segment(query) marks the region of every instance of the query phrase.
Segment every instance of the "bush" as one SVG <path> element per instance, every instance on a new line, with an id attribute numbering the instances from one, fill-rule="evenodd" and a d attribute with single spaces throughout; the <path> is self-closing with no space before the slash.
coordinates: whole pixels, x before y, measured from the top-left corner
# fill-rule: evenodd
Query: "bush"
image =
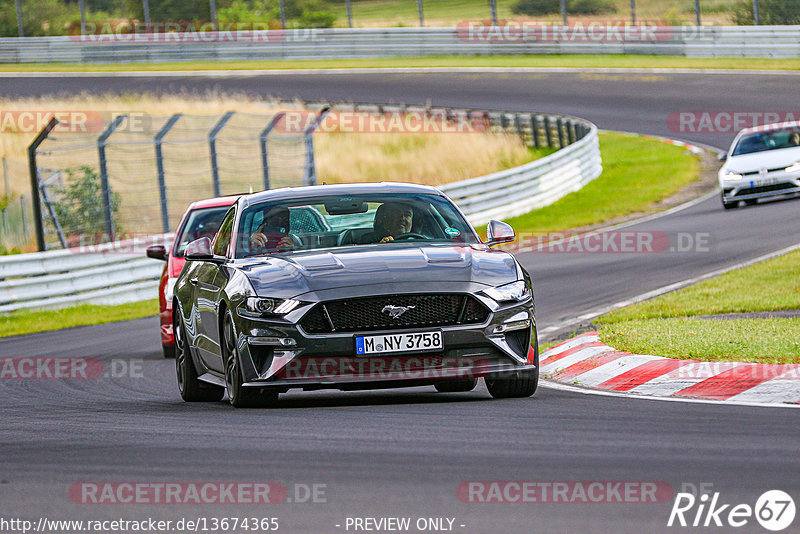
<path id="1" fill-rule="evenodd" d="M 66 169 L 70 184 L 59 190 L 58 201 L 54 203 L 55 212 L 63 231 L 66 236 L 82 233 L 101 234 L 106 231 L 100 175 L 89 166 L 83 165 L 76 170 L 72 169 Z M 111 204 L 112 218 L 116 218 L 121 201 L 119 193 L 111 191 Z M 116 231 L 122 230 L 117 226 Z"/>
<path id="2" fill-rule="evenodd" d="M 521 15 L 549 15 L 561 13 L 561 7 L 560 0 L 518 0 L 512 7 L 512 12 Z M 577 15 L 593 15 L 616 12 L 616 8 L 613 0 L 567 0 L 567 10 L 568 14 Z"/>
<path id="3" fill-rule="evenodd" d="M 759 23 L 763 25 L 795 25 L 800 24 L 800 6 L 797 0 L 759 0 L 758 4 L 759 12 Z M 751 0 L 743 0 L 736 4 L 732 10 L 733 20 L 736 25 L 751 25 L 755 24 L 753 9 L 753 4 Z"/>
<path id="4" fill-rule="evenodd" d="M 34 2 L 22 2 L 22 10 L 23 28 L 25 36 L 61 35 L 65 33 L 65 29 L 78 12 L 77 7 L 69 7 L 58 0 L 38 0 Z M 11 37 L 18 36 L 18 30 L 15 4 L 13 0 L 0 0 L 0 37 Z"/>
<path id="5" fill-rule="evenodd" d="M 289 27 L 314 28 L 332 27 L 336 20 L 336 15 L 327 11 L 327 4 L 316 0 L 284 0 L 284 13 Z M 280 8 L 277 0 L 257 0 L 251 3 L 244 0 L 234 0 L 228 8 L 218 9 L 218 20 L 229 22 L 258 22 L 280 20 Z"/>

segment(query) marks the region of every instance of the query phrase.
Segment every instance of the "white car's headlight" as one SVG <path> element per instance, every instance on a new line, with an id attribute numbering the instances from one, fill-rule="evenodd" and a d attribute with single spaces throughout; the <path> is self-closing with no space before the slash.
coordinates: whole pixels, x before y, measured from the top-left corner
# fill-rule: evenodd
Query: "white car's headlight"
<path id="1" fill-rule="evenodd" d="M 785 168 L 786 173 L 787 172 L 795 172 L 800 171 L 800 161 L 799 161 Z"/>
<path id="2" fill-rule="evenodd" d="M 165 302 L 171 302 L 174 295 L 174 288 L 176 284 L 177 277 L 169 277 L 165 289 Z"/>
<path id="3" fill-rule="evenodd" d="M 495 300 L 499 302 L 514 301 L 522 301 L 527 299 L 531 296 L 529 291 L 525 284 L 525 282 L 520 280 L 515 282 L 484 290 L 483 293 Z"/>
<path id="4" fill-rule="evenodd" d="M 723 180 L 739 180 L 743 179 L 741 174 L 729 171 L 725 171 L 722 176 Z"/>
<path id="5" fill-rule="evenodd" d="M 265 315 L 283 315 L 287 314 L 296 308 L 301 303 L 293 299 L 278 299 L 259 297 L 248 297 L 242 306 L 243 310 L 249 315 L 254 315 L 258 316 Z"/>

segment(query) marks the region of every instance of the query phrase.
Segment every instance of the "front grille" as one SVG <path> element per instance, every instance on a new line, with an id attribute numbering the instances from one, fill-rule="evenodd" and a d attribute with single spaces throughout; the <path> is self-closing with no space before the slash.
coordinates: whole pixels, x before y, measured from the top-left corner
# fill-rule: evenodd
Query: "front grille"
<path id="1" fill-rule="evenodd" d="M 300 325 L 306 333 L 315 334 L 337 332 L 367 332 L 371 331 L 446 326 L 462 324 L 479 324 L 486 321 L 490 311 L 472 296 L 459 294 L 435 294 L 407 295 L 403 294 L 330 301 L 318 304 L 300 320 Z M 384 310 L 387 306 L 402 307 L 414 307 L 409 309 L 399 317 L 393 318 Z"/>
<path id="2" fill-rule="evenodd" d="M 739 196 L 762 193 L 777 191 L 796 188 L 795 184 L 789 183 L 780 183 L 765 186 L 761 186 L 743 189 L 738 191 L 735 196 Z"/>

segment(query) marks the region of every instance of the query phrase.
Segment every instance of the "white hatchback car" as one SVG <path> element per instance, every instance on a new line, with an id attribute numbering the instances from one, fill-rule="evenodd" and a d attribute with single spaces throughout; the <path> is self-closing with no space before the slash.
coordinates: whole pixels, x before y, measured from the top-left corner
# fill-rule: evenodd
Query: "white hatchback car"
<path id="1" fill-rule="evenodd" d="M 741 131 L 733 141 L 729 152 L 720 156 L 725 162 L 718 175 L 719 182 L 722 189 L 722 204 L 726 210 L 738 207 L 740 200 L 753 205 L 760 198 L 800 193 L 800 122 L 788 122 L 749 128 Z"/>

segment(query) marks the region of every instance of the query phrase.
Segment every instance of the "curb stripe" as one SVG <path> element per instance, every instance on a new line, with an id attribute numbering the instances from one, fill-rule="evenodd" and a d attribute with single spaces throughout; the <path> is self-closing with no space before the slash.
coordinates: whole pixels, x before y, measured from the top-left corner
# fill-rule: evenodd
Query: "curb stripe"
<path id="1" fill-rule="evenodd" d="M 675 396 L 697 397 L 721 400 L 725 400 L 773 378 L 773 376 L 765 376 L 768 374 L 761 364 L 746 364 L 737 366 L 675 393 Z"/>
<path id="2" fill-rule="evenodd" d="M 599 385 L 599 388 L 617 391 L 628 391 L 649 381 L 669 373 L 678 368 L 689 363 L 694 363 L 694 361 L 689 361 L 669 359 L 652 361 L 614 377 Z"/>
<path id="3" fill-rule="evenodd" d="M 600 366 L 618 359 L 623 356 L 627 356 L 631 354 L 626 352 L 612 351 L 614 352 L 606 352 L 592 356 L 586 359 L 553 373 L 553 376 L 562 379 L 569 379 L 595 369 Z"/>
<path id="4" fill-rule="evenodd" d="M 605 347 L 605 345 L 598 341 L 590 341 L 549 356 L 540 362 L 542 366 L 550 365 L 566 357 L 582 351 L 588 348 L 599 347 Z M 549 350 L 546 354 L 550 354 Z"/>

